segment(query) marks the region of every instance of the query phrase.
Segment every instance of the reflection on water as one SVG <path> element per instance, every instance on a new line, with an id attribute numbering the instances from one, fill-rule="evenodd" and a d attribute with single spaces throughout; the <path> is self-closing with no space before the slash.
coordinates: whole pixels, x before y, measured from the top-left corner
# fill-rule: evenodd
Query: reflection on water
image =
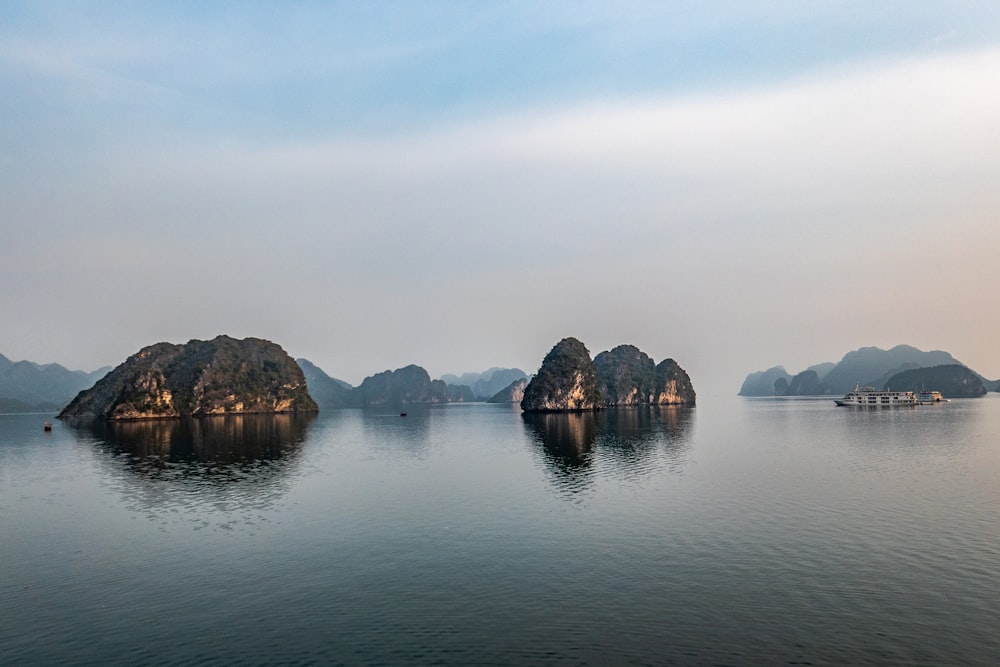
<path id="1" fill-rule="evenodd" d="M 367 408 L 360 411 L 366 440 L 372 443 L 375 447 L 418 457 L 425 455 L 428 447 L 431 423 L 435 410 L 433 406 L 407 405 L 395 409 L 391 406 L 384 408 Z"/>
<path id="2" fill-rule="evenodd" d="M 288 491 L 311 422 L 316 418 L 311 413 L 310 414 L 232 415 L 180 419 L 119 422 L 82 422 L 71 424 L 78 441 L 96 447 L 98 464 L 106 469 L 105 482 L 129 510 L 143 515 L 165 528 L 178 522 L 191 522 L 196 530 L 209 527 L 231 530 L 238 527 L 253 529 L 266 518 L 260 512 L 274 506 Z"/>
<path id="3" fill-rule="evenodd" d="M 646 474 L 653 470 L 662 455 L 666 466 L 677 472 L 684 464 L 684 453 L 689 444 L 691 427 L 693 420 L 693 410 L 686 406 L 655 406 L 651 407 L 619 408 L 605 411 L 600 430 L 598 443 L 602 450 L 607 452 L 608 458 L 614 461 L 615 466 L 632 475 Z"/>
<path id="4" fill-rule="evenodd" d="M 276 414 L 272 415 L 232 415 L 179 419 L 114 422 L 96 421 L 85 423 L 90 433 L 118 453 L 124 453 L 139 458 L 152 458 L 172 462 L 232 463 L 277 459 L 302 445 L 308 426 L 316 416 L 312 414 Z"/>
<path id="5" fill-rule="evenodd" d="M 664 457 L 668 467 L 677 470 L 683 463 L 683 452 L 688 447 L 693 411 L 681 405 L 643 408 L 621 408 L 592 412 L 522 413 L 523 422 L 531 440 L 539 447 L 556 483 L 572 493 L 587 489 L 594 465 L 603 463 L 628 475 L 642 475 L 656 469 Z"/>

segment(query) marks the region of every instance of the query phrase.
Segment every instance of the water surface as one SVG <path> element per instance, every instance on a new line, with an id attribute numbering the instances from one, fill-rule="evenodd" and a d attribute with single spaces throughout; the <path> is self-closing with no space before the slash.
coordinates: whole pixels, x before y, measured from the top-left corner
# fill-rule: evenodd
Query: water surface
<path id="1" fill-rule="evenodd" d="M 704 398 L 695 409 L 619 410 L 596 414 L 526 416 L 507 406 L 472 404 L 406 410 L 342 410 L 311 417 L 239 417 L 78 426 L 57 422 L 52 433 L 41 432 L 45 415 L 0 416 L 0 663 L 395 664 L 997 664 L 1000 657 L 1000 396 L 917 408 L 859 411 L 833 407 L 832 401 Z"/>

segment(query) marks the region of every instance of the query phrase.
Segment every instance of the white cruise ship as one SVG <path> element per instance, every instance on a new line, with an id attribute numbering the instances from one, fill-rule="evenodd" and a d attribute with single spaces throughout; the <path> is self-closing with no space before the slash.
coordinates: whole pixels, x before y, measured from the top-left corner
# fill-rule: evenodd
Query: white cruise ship
<path id="1" fill-rule="evenodd" d="M 835 399 L 836 406 L 853 407 L 888 407 L 911 406 L 918 404 L 918 397 L 913 391 L 900 392 L 876 389 L 871 387 L 858 387 L 849 392 L 841 399 Z"/>

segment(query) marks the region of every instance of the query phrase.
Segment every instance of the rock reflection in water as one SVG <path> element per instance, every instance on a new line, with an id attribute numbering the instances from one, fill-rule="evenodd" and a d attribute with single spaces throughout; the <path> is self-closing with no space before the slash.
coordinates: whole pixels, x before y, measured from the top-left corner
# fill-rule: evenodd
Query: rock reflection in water
<path id="1" fill-rule="evenodd" d="M 426 454 L 429 442 L 431 423 L 437 408 L 429 405 L 393 405 L 375 408 L 365 408 L 361 411 L 366 438 L 377 449 L 394 456 L 399 454 L 421 458 Z"/>
<path id="2" fill-rule="evenodd" d="M 660 457 L 664 457 L 664 462 L 668 467 L 677 468 L 683 464 L 683 455 L 690 437 L 693 411 L 689 406 L 654 406 L 650 407 L 633 407 L 609 409 L 602 413 L 597 443 L 602 452 L 627 474 L 644 474 L 653 470 Z"/>
<path id="3" fill-rule="evenodd" d="M 554 476 L 556 483 L 572 493 L 584 490 L 588 484 L 598 426 L 598 415 L 593 412 L 565 412 L 563 413 L 522 413 L 523 421 L 533 442 L 540 447 L 546 464 Z"/>
<path id="4" fill-rule="evenodd" d="M 155 458 L 167 462 L 233 463 L 277 459 L 302 445 L 310 422 L 316 417 L 312 414 L 277 414 L 273 415 L 232 415 L 177 419 L 112 422 L 95 421 L 88 424 L 91 433 L 118 453 L 128 454 L 139 459 Z"/>
<path id="5" fill-rule="evenodd" d="M 522 418 L 531 439 L 541 450 L 546 464 L 553 474 L 556 482 L 567 490 L 577 492 L 586 489 L 594 473 L 594 466 L 602 462 L 606 472 L 636 476 L 648 473 L 660 465 L 677 470 L 683 466 L 683 454 L 688 445 L 693 413 L 691 408 L 686 406 L 642 407 L 616 408 L 595 412 L 523 413 Z"/>
<path id="6" fill-rule="evenodd" d="M 278 414 L 274 415 L 237 415 L 124 422 L 94 422 L 74 424 L 77 438 L 91 446 L 97 446 L 99 464 L 106 469 L 105 478 L 126 509 L 167 531 L 179 527 L 200 530 L 255 532 L 285 496 L 296 472 L 309 426 L 315 414 Z"/>

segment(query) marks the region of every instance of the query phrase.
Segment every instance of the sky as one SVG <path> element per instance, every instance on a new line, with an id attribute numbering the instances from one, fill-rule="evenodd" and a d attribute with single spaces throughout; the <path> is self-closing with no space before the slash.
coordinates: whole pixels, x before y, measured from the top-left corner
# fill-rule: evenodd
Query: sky
<path id="1" fill-rule="evenodd" d="M 145 345 L 226 335 L 264 337 L 353 385 L 375 372 L 419 363 L 434 377 L 503 366 L 534 372 L 550 348 L 566 335 L 580 338 L 594 354 L 628 342 L 658 360 L 671 356 L 690 373 L 696 389 L 735 394 L 747 373 L 780 364 L 793 373 L 865 346 L 944 349 L 989 379 L 1000 378 L 1000 309 L 1000 3 L 988 2 L 210 2 L 60 2 L 4 0 L 0 16 L 0 354 L 87 371 L 119 363 Z"/>

